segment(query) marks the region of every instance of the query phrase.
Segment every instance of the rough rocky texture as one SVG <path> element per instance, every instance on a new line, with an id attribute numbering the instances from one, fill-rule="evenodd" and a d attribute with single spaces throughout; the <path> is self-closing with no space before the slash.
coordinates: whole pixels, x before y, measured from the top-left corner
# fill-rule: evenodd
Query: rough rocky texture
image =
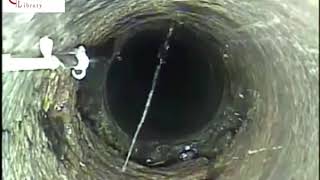
<path id="1" fill-rule="evenodd" d="M 319 162 L 318 157 L 319 110 L 318 45 L 318 10 L 313 2 L 305 1 L 304 6 L 294 1 L 235 1 L 149 0 L 114 0 L 104 1 L 94 0 L 90 1 L 66 1 L 66 13 L 25 15 L 17 14 L 3 14 L 3 52 L 18 56 L 39 56 L 38 43 L 41 36 L 48 35 L 54 40 L 55 51 L 71 48 L 79 44 L 96 45 L 111 37 L 119 37 L 130 26 L 137 25 L 144 17 L 153 20 L 159 18 L 172 18 L 194 26 L 211 34 L 226 47 L 222 49 L 228 56 L 225 61 L 230 78 L 230 94 L 239 98 L 239 93 L 253 98 L 254 107 L 247 114 L 249 120 L 246 128 L 236 136 L 232 147 L 226 149 L 215 164 L 206 165 L 199 160 L 186 166 L 178 166 L 169 170 L 150 169 L 131 162 L 126 173 L 120 173 L 123 157 L 120 149 L 110 146 L 86 125 L 75 108 L 77 83 L 65 70 L 7 73 L 3 74 L 2 142 L 3 146 L 2 157 L 3 179 L 9 180 L 24 179 L 184 179 L 199 179 L 219 177 L 221 179 L 289 179 L 318 179 Z M 248 150 L 264 148 L 270 149 L 275 146 L 282 146 L 281 150 L 269 150 L 248 156 Z M 242 100 L 235 98 L 233 108 Z M 108 128 L 106 124 L 99 128 Z M 121 43 L 121 37 L 117 42 Z"/>

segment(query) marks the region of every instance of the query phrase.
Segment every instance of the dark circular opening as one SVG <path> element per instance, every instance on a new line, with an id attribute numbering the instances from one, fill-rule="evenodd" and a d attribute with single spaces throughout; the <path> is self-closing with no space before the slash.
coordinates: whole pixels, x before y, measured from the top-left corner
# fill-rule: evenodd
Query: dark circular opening
<path id="1" fill-rule="evenodd" d="M 154 140 L 175 139 L 196 132 L 202 128 L 207 122 L 211 120 L 218 107 L 222 97 L 224 82 L 224 73 L 217 65 L 222 62 L 219 49 L 212 49 L 212 42 L 207 44 L 205 39 L 201 39 L 194 31 L 183 26 L 175 27 L 172 37 L 169 41 L 170 48 L 161 69 L 155 90 L 148 113 L 139 136 L 139 140 Z M 145 104 L 151 87 L 155 69 L 159 62 L 157 55 L 160 48 L 165 41 L 168 30 L 168 27 L 153 29 L 145 29 L 136 33 L 125 41 L 120 51 L 120 55 L 114 59 L 107 73 L 106 90 L 106 101 L 113 117 L 123 131 L 132 137 L 136 129 L 145 108 Z"/>

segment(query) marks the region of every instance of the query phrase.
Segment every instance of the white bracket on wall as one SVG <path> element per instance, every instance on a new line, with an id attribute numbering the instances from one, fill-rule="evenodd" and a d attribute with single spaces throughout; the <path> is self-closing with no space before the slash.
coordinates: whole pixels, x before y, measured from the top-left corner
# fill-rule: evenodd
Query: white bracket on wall
<path id="1" fill-rule="evenodd" d="M 53 45 L 53 40 L 46 36 L 41 38 L 39 43 L 40 45 L 40 50 L 44 58 L 19 58 L 13 57 L 9 54 L 2 54 L 2 73 L 13 71 L 37 70 L 43 70 L 48 69 L 53 70 L 59 68 L 59 67 L 66 68 L 64 65 L 56 56 L 52 55 Z M 71 74 L 75 79 L 79 80 L 83 79 L 86 75 L 86 71 L 89 66 L 89 59 L 86 53 L 84 46 L 79 46 L 81 47 L 76 48 L 74 52 L 69 54 L 74 54 L 78 61 L 78 64 L 72 68 Z M 80 71 L 80 73 L 76 72 Z"/>

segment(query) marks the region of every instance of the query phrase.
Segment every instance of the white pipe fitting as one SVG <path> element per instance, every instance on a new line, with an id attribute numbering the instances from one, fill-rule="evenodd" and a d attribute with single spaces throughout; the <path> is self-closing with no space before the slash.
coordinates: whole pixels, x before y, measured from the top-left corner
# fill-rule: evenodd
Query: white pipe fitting
<path id="1" fill-rule="evenodd" d="M 40 46 L 40 50 L 44 58 L 12 58 L 10 54 L 2 54 L 2 72 L 14 71 L 29 70 L 34 70 L 49 69 L 53 70 L 61 67 L 65 67 L 64 65 L 56 56 L 52 55 L 53 45 L 53 40 L 46 36 L 41 38 L 39 42 Z M 80 46 L 74 51 L 69 54 L 74 54 L 78 61 L 78 64 L 72 68 L 71 74 L 75 79 L 79 80 L 83 79 L 86 75 L 86 71 L 89 66 L 90 61 L 86 53 L 86 50 L 84 46 Z M 77 71 L 81 71 L 78 75 Z"/>
<path id="2" fill-rule="evenodd" d="M 86 53 L 86 51 L 84 47 L 83 46 L 79 46 L 75 51 L 75 55 L 78 60 L 78 64 L 74 67 L 73 68 L 71 73 L 74 78 L 79 80 L 83 79 L 86 75 L 86 71 L 89 66 L 90 61 Z M 81 71 L 80 74 L 79 74 L 75 71 Z"/>
<path id="3" fill-rule="evenodd" d="M 40 47 L 40 50 L 43 56 L 43 58 L 14 58 L 9 54 L 3 54 L 2 57 L 2 72 L 18 71 L 27 70 L 36 70 L 47 69 L 51 69 L 51 70 L 59 68 L 60 66 L 64 67 L 63 63 L 55 56 L 52 55 L 53 43 L 53 41 L 46 36 L 42 38 L 41 38 L 39 43 Z"/>

